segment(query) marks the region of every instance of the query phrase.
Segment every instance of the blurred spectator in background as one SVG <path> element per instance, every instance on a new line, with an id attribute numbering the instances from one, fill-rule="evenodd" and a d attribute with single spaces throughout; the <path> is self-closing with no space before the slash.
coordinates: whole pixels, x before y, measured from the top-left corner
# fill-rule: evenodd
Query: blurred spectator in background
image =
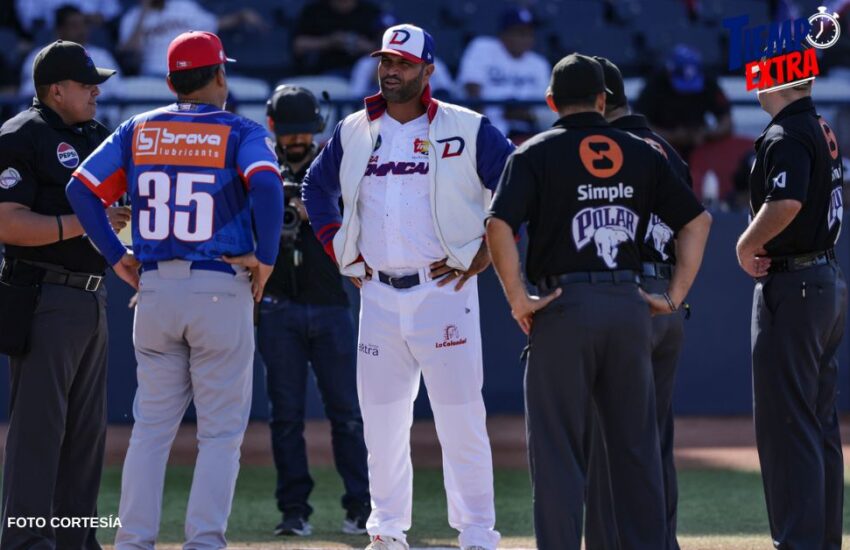
<path id="1" fill-rule="evenodd" d="M 647 117 L 654 130 L 672 145 L 687 160 L 693 149 L 703 143 L 731 135 L 732 127 L 730 103 L 715 79 L 704 72 L 700 53 L 688 46 L 679 44 L 675 47 L 667 60 L 664 68 L 649 78 L 639 96 L 635 109 Z"/>
<path id="2" fill-rule="evenodd" d="M 476 37 L 467 47 L 462 56 L 457 81 L 467 98 L 473 99 L 514 100 L 539 100 L 544 97 L 549 82 L 551 66 L 543 56 L 532 51 L 535 41 L 535 18 L 528 9 L 513 7 L 502 13 L 498 38 L 488 37 Z M 501 108 L 489 107 L 483 110 L 494 126 L 514 141 L 519 141 L 539 131 L 534 111 L 529 108 Z"/>
<path id="3" fill-rule="evenodd" d="M 380 9 L 370 2 L 358 0 L 315 0 L 305 5 L 299 16 L 294 33 L 293 50 L 297 70 L 302 74 L 325 74 L 330 73 L 348 77 L 352 67 L 362 55 L 367 55 L 378 48 L 380 38 L 384 28 Z"/>
<path id="4" fill-rule="evenodd" d="M 110 52 L 102 48 L 88 44 L 90 29 L 89 20 L 83 12 L 76 6 L 70 3 L 66 3 L 58 8 L 52 18 L 55 22 L 55 38 L 59 40 L 74 42 L 84 46 L 89 56 L 94 62 L 95 66 L 104 67 L 117 67 L 118 64 Z M 25 59 L 21 68 L 20 86 L 18 92 L 19 96 L 35 96 L 35 90 L 32 75 L 34 59 L 46 44 L 42 44 L 33 50 Z M 100 86 L 100 98 L 104 99 L 117 97 L 120 86 L 120 75 L 116 74 Z M 111 120 L 110 115 L 99 108 L 101 120 L 104 114 Z"/>
<path id="5" fill-rule="evenodd" d="M 123 9 L 119 0 L 15 0 L 17 13 L 20 24 L 25 31 L 32 35 L 36 34 L 41 29 L 53 29 L 56 23 L 55 16 L 57 11 L 61 6 L 69 4 L 74 6 L 86 17 L 88 25 L 101 25 L 117 18 Z"/>
<path id="6" fill-rule="evenodd" d="M 119 53 L 125 71 L 157 76 L 165 74 L 165 65 L 163 61 L 167 56 L 167 49 L 172 39 L 183 32 L 192 30 L 216 33 L 238 27 L 248 27 L 263 31 L 267 30 L 268 26 L 257 12 L 250 8 L 244 8 L 227 15 L 219 16 L 207 11 L 196 0 L 139 0 L 139 5 L 132 8 L 122 17 L 119 29 Z"/>

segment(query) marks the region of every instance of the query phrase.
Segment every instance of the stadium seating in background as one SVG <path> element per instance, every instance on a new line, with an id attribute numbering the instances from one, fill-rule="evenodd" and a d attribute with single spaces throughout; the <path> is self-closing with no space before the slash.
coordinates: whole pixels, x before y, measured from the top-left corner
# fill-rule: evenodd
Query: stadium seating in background
<path id="1" fill-rule="evenodd" d="M 173 93 L 168 87 L 165 77 L 155 76 L 137 76 L 133 77 L 123 77 L 122 82 L 122 99 L 139 102 L 122 109 L 120 120 L 124 121 L 136 114 L 163 106 L 173 101 L 174 97 Z"/>
<path id="2" fill-rule="evenodd" d="M 229 90 L 237 102 L 238 108 L 238 114 L 255 121 L 265 127 L 266 125 L 266 108 L 264 103 L 260 104 L 245 105 L 241 102 L 248 101 L 265 101 L 271 96 L 271 88 L 265 80 L 230 74 L 228 74 L 228 84 Z"/>

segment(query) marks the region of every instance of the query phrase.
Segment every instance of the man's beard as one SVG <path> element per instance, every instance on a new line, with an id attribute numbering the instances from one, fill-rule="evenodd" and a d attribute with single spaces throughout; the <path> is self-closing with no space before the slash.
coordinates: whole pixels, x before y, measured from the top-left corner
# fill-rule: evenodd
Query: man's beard
<path id="1" fill-rule="evenodd" d="M 284 150 L 285 160 L 291 163 L 298 163 L 304 160 L 308 155 L 311 149 L 309 145 L 300 145 L 286 147 Z"/>
<path id="2" fill-rule="evenodd" d="M 392 103 L 405 103 L 410 101 L 417 97 L 421 92 L 424 75 L 424 66 L 418 77 L 395 89 L 391 90 L 384 89 L 383 82 L 381 82 L 381 93 L 385 100 Z"/>

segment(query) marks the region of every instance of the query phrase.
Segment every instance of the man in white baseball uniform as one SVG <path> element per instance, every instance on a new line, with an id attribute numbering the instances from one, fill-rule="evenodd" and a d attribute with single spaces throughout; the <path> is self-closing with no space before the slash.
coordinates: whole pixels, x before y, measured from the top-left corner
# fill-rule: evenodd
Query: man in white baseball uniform
<path id="1" fill-rule="evenodd" d="M 483 373 L 476 275 L 488 267 L 490 260 L 483 238 L 487 202 L 513 146 L 488 120 L 476 112 L 431 99 L 429 80 L 434 70 L 433 40 L 427 32 L 410 24 L 392 26 L 384 34 L 378 71 L 381 93 L 365 99 L 365 109 L 350 115 L 338 124 L 329 143 L 312 165 L 304 181 L 303 198 L 313 227 L 328 253 L 361 290 L 361 304 L 357 378 L 368 456 L 372 512 L 366 527 L 372 539 L 368 550 L 407 550 L 406 531 L 411 527 L 412 481 L 409 435 L 421 372 L 425 379 L 442 449 L 450 525 L 458 530 L 461 549 L 494 550 L 500 538 L 495 526 L 492 463 L 482 394 Z"/>

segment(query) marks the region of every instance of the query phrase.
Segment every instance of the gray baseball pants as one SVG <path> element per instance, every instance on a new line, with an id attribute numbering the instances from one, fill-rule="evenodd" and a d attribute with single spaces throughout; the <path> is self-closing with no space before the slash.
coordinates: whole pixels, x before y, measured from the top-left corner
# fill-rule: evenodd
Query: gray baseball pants
<path id="1" fill-rule="evenodd" d="M 115 549 L 153 549 L 159 529 L 164 478 L 171 445 L 190 401 L 194 400 L 197 416 L 198 453 L 185 521 L 186 550 L 226 548 L 225 534 L 239 467 L 240 449 L 250 412 L 254 343 L 251 290 L 247 272 L 241 271 L 234 275 L 215 271 L 191 270 L 189 261 L 159 262 L 159 269 L 143 272 L 134 324 L 134 344 L 136 349 L 138 386 L 133 408 L 135 422 L 123 470 L 119 515 L 122 526 L 116 534 Z"/>

